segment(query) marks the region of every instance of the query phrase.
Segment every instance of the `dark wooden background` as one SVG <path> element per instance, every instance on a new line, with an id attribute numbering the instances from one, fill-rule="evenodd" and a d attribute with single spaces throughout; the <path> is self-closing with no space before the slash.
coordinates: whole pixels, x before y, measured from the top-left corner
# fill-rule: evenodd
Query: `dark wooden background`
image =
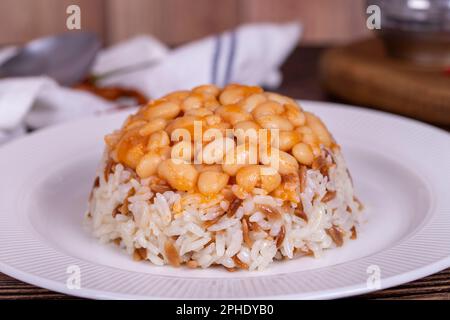
<path id="1" fill-rule="evenodd" d="M 317 71 L 319 58 L 323 50 L 323 47 L 300 47 L 289 58 L 283 67 L 284 81 L 279 91 L 284 94 L 297 98 L 324 101 L 337 101 L 336 99 L 327 95 L 323 90 L 321 86 Z M 361 296 L 361 298 L 368 299 L 450 299 L 450 268 L 441 272 L 413 282 L 396 287 Z M 71 299 L 72 297 L 57 293 L 33 286 L 11 278 L 5 275 L 0 273 L 0 299 Z"/>
<path id="2" fill-rule="evenodd" d="M 80 5 L 82 30 L 95 31 L 103 40 L 106 45 L 114 43 L 140 33 L 150 33 L 169 45 L 176 45 L 231 28 L 239 24 L 249 22 L 276 22 L 301 21 L 304 26 L 303 44 L 334 44 L 349 41 L 369 34 L 365 22 L 365 0 L 0 0 L 0 44 L 25 42 L 37 37 L 66 31 L 66 7 L 73 4 Z"/>

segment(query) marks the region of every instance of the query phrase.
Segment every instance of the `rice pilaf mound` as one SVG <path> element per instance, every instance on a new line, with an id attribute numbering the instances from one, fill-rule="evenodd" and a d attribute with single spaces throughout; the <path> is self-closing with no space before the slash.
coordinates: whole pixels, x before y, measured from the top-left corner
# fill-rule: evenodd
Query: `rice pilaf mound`
<path id="1" fill-rule="evenodd" d="M 343 246 L 347 240 L 356 238 L 363 206 L 354 194 L 352 181 L 339 147 L 320 119 L 300 107 L 295 100 L 275 93 L 265 92 L 260 88 L 233 84 L 221 89 L 211 85 L 198 86 L 191 91 L 178 91 L 152 101 L 126 120 L 122 128 L 105 137 L 106 147 L 89 201 L 86 222 L 92 233 L 104 243 L 114 242 L 127 251 L 136 260 L 147 260 L 156 265 L 186 266 L 192 268 L 222 265 L 228 270 L 262 270 L 274 261 L 308 255 L 319 257 L 325 249 Z"/>

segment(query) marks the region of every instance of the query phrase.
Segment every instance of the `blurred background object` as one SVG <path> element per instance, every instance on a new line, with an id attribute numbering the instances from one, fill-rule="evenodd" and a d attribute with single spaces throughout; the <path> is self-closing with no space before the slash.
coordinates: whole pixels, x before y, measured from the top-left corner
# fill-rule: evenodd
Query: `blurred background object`
<path id="1" fill-rule="evenodd" d="M 381 10 L 381 29 L 375 31 L 379 38 L 359 41 L 344 46 L 330 49 L 321 59 L 320 72 L 322 81 L 327 91 L 345 101 L 354 104 L 373 107 L 411 117 L 443 126 L 450 126 L 450 0 L 368 0 L 367 5 L 377 5 Z"/>
<path id="2" fill-rule="evenodd" d="M 368 5 L 373 4 L 378 5 L 381 9 L 382 28 L 379 32 L 386 46 L 388 53 L 393 56 L 401 59 L 405 59 L 419 64 L 433 66 L 450 66 L 450 0 L 398 0 L 394 1 L 380 0 L 367 0 Z"/>
<path id="3" fill-rule="evenodd" d="M 0 44 L 20 44 L 36 38 L 66 31 L 66 9 L 68 5 L 80 5 L 82 20 L 82 30 L 95 32 L 99 35 L 105 45 L 110 45 L 139 34 L 151 34 L 168 45 L 175 46 L 215 33 L 221 32 L 243 23 L 262 22 L 301 22 L 305 27 L 305 33 L 301 43 L 309 45 L 338 44 L 356 39 L 370 34 L 365 25 L 365 0 L 225 0 L 112 0 L 1 0 L 0 5 L 0 40 Z"/>
<path id="4" fill-rule="evenodd" d="M 446 127 L 450 127 L 450 77 L 446 72 L 444 67 L 433 69 L 412 63 L 407 60 L 400 60 L 389 55 L 382 41 L 377 39 L 363 40 L 344 46 L 330 49 L 325 52 L 320 62 L 320 76 L 322 84 L 329 93 L 343 101 L 357 105 L 371 107 L 421 120 Z"/>
<path id="5" fill-rule="evenodd" d="M 229 30 L 246 23 L 265 22 L 299 22 L 302 26 L 302 35 L 298 47 L 283 68 L 284 83 L 277 91 L 304 99 L 340 101 L 384 110 L 445 126 L 450 126 L 450 75 L 450 0 L 201 0 L 1 0 L 0 7 L 0 54 L 7 52 L 4 48 L 9 45 L 21 45 L 36 38 L 66 32 L 66 8 L 70 5 L 78 5 L 81 9 L 81 21 L 82 31 L 92 32 L 98 35 L 104 46 L 111 49 L 141 35 L 151 37 L 146 40 L 157 44 L 152 47 L 161 47 L 156 55 L 160 60 L 168 50 L 190 44 L 200 39 Z M 138 103 L 174 85 L 166 81 L 147 82 L 138 77 L 139 72 L 121 77 L 122 83 L 113 77 L 101 77 L 89 75 L 76 87 L 111 101 L 123 98 L 131 98 Z M 367 14 L 366 9 L 371 3 L 381 7 L 381 29 L 371 33 L 366 24 Z M 267 83 L 278 83 L 282 76 L 266 72 Z M 111 65 L 121 67 L 122 62 L 114 61 Z M 318 60 L 324 51 L 323 59 Z M 164 68 L 160 73 L 167 74 Z M 265 81 L 256 81 L 264 85 Z"/>
<path id="6" fill-rule="evenodd" d="M 95 33 L 109 52 L 114 52 L 113 47 L 120 46 L 141 35 L 150 36 L 145 44 L 136 44 L 136 49 L 140 46 L 158 59 L 165 55 L 163 47 L 172 48 L 181 46 L 211 35 L 220 33 L 246 23 L 269 22 L 301 22 L 304 27 L 302 34 L 302 45 L 307 46 L 320 47 L 344 43 L 371 34 L 365 27 L 364 0 L 281 0 L 198 0 L 192 1 L 184 0 L 1 0 L 0 6 L 0 62 L 3 55 L 8 55 L 10 50 L 39 38 L 68 32 L 66 25 L 67 14 L 66 10 L 69 5 L 79 5 L 81 13 L 81 31 Z M 138 73 L 121 77 L 127 80 L 127 84 L 135 84 L 139 87 L 125 86 L 110 76 L 119 73 L 103 68 L 98 58 L 93 70 L 94 76 L 88 74 L 83 82 L 75 86 L 106 99 L 114 101 L 123 97 L 132 97 L 139 103 L 152 95 L 141 86 L 149 87 L 140 79 L 132 81 Z M 128 60 L 133 61 L 135 49 L 124 62 L 104 59 L 108 66 L 114 65 L 121 69 L 130 67 Z M 275 83 L 280 81 L 281 76 L 272 74 L 267 82 Z"/>
<path id="7" fill-rule="evenodd" d="M 298 47 L 283 68 L 284 83 L 277 91 L 304 99 L 340 101 L 384 110 L 445 126 L 450 125 L 449 78 L 450 71 L 449 24 L 450 0 L 201 0 L 1 0 L 0 5 L 0 57 L 8 45 L 21 45 L 36 38 L 66 32 L 66 8 L 70 5 L 78 5 L 81 9 L 81 21 L 82 31 L 96 33 L 106 48 L 111 49 L 141 35 L 149 37 L 146 41 L 151 43 L 158 61 L 168 50 L 190 44 L 200 39 L 229 30 L 246 23 L 265 22 L 299 22 L 303 27 Z M 165 88 L 164 81 L 146 83 L 136 74 L 122 76 L 121 82 L 112 77 L 101 77 L 89 75 L 76 87 L 111 101 L 131 98 L 138 104 Z M 366 10 L 369 4 L 377 4 L 381 9 L 381 30 L 372 33 L 366 26 Z M 127 62 L 133 60 L 131 56 L 125 62 L 115 61 L 109 65 L 128 68 Z M 280 75 L 266 73 L 272 83 L 279 83 Z M 94 68 L 94 73 L 103 68 L 97 64 Z M 144 51 L 150 45 L 140 43 Z M 324 51 L 323 59 L 318 60 Z"/>
<path id="8" fill-rule="evenodd" d="M 0 79 L 0 131 L 3 142 L 26 131 L 16 129 L 20 127 L 32 130 L 60 122 L 144 104 L 152 97 L 160 97 L 171 91 L 190 88 L 210 82 L 221 87 L 234 82 L 263 86 L 275 89 L 279 87 L 282 78 L 280 67 L 296 46 L 302 33 L 301 24 L 295 23 L 261 23 L 245 24 L 223 33 L 211 35 L 171 49 L 150 34 L 132 37 L 114 45 L 102 48 L 96 55 L 89 42 L 81 41 L 92 33 L 76 32 L 36 39 L 25 45 L 0 50 L 0 56 L 11 55 L 0 67 L 5 77 Z M 98 41 L 93 41 L 94 49 L 98 49 Z M 88 68 L 94 56 L 92 67 Z"/>
<path id="9" fill-rule="evenodd" d="M 47 75 L 63 85 L 73 85 L 81 81 L 89 71 L 101 46 L 100 42 L 95 34 L 90 32 L 83 32 L 71 33 L 67 32 L 62 34 L 54 36 L 49 36 L 37 39 L 17 48 L 12 56 L 7 59 L 0 64 L 0 78 L 9 77 L 34 76 Z"/>

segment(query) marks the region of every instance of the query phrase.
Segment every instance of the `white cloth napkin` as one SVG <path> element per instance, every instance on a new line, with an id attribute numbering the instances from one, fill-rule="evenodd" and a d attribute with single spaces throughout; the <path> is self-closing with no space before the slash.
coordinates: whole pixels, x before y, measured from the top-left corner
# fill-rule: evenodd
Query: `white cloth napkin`
<path id="1" fill-rule="evenodd" d="M 295 22 L 287 24 L 251 24 L 241 26 L 234 30 L 199 40 L 171 50 L 152 36 L 138 36 L 103 50 L 99 53 L 93 66 L 91 72 L 98 77 L 100 86 L 115 85 L 137 89 L 150 97 L 158 97 L 174 90 L 190 88 L 205 83 L 212 83 L 222 86 L 228 83 L 236 82 L 275 88 L 281 83 L 280 66 L 297 44 L 301 33 L 301 26 Z M 12 78 L 0 80 L 0 144 L 24 133 L 24 127 L 38 128 L 52 124 L 110 110 L 116 105 L 87 92 L 60 86 L 49 77 L 36 77 Z M 9 47 L 0 51 L 0 64 L 15 52 L 15 48 Z"/>

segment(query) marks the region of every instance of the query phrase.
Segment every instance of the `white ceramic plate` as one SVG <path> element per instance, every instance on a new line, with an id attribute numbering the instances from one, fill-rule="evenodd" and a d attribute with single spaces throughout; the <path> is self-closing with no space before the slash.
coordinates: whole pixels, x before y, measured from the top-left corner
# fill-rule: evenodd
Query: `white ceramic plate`
<path id="1" fill-rule="evenodd" d="M 97 164 L 103 149 L 103 134 L 118 128 L 127 114 L 121 113 L 79 121 L 43 130 L 0 148 L 0 271 L 26 282 L 53 290 L 73 295 L 94 298 L 221 299 L 333 298 L 361 294 L 375 290 L 378 283 L 385 288 L 421 278 L 450 266 L 450 134 L 418 122 L 383 113 L 333 104 L 310 102 L 304 102 L 303 107 L 320 115 L 342 147 L 353 177 L 357 193 L 367 207 L 367 221 L 357 239 L 338 249 L 327 251 L 322 259 L 302 258 L 291 261 L 277 262 L 264 272 L 228 272 L 218 268 L 204 270 L 153 266 L 149 263 L 135 262 L 115 245 L 101 245 L 82 228 L 82 219 Z M 77 267 L 80 271 L 81 289 L 69 289 L 67 282 L 71 283 Z"/>

